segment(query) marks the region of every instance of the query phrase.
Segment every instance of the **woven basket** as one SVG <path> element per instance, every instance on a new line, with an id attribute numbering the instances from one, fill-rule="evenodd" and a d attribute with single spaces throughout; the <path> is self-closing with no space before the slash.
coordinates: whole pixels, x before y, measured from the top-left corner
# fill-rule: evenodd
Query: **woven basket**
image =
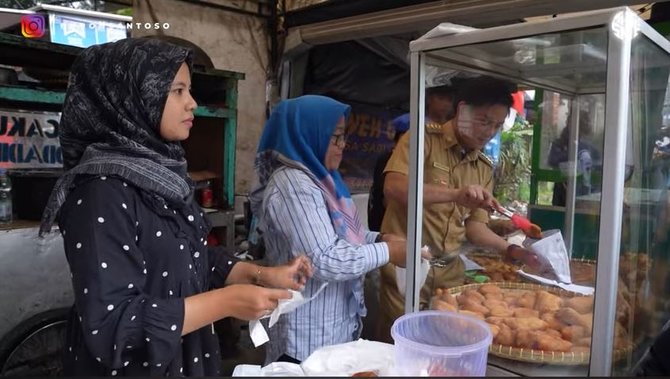
<path id="1" fill-rule="evenodd" d="M 489 353 L 495 356 L 517 361 L 558 365 L 585 365 L 589 363 L 590 354 L 585 352 L 570 352 L 548 351 L 519 348 L 497 344 L 492 344 L 489 348 Z M 578 294 L 558 288 L 529 283 L 505 282 L 497 282 L 493 283 L 484 283 L 495 285 L 504 290 L 526 290 L 530 291 L 543 290 L 562 297 L 568 297 L 583 296 Z M 469 289 L 476 289 L 485 284 L 468 284 L 463 286 L 453 287 L 447 290 L 450 294 L 455 295 Z M 634 350 L 632 345 L 625 348 L 617 349 L 614 353 L 614 361 L 619 360 L 628 356 Z"/>

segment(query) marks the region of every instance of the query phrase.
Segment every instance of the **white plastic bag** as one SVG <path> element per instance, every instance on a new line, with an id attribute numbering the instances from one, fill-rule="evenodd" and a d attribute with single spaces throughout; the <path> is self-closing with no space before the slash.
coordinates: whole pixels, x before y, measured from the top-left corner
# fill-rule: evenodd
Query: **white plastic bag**
<path id="1" fill-rule="evenodd" d="M 399 292 L 403 296 L 405 295 L 406 283 L 406 269 L 395 266 L 396 274 L 396 280 Z M 421 263 L 420 282 L 419 287 L 423 287 L 424 284 L 427 278 L 428 273 L 430 269 L 430 264 L 428 260 L 422 258 Z"/>
<path id="2" fill-rule="evenodd" d="M 543 231 L 543 238 L 539 240 L 526 239 L 524 245 L 540 256 L 540 258 L 544 257 L 551 267 L 551 269 L 556 275 L 559 282 L 572 284 L 570 270 L 569 257 L 567 251 L 561 232 L 557 229 Z"/>
<path id="3" fill-rule="evenodd" d="M 375 341 L 371 341 L 361 339 L 346 343 L 322 347 L 313 352 L 308 358 L 300 364 L 306 376 L 350 376 L 355 373 L 366 371 L 376 371 L 379 376 L 393 375 L 395 356 L 394 345 Z"/>
<path id="4" fill-rule="evenodd" d="M 288 290 L 293 296 L 289 299 L 282 299 L 278 301 L 278 305 L 272 313 L 257 320 L 253 320 L 249 322 L 250 336 L 255 347 L 260 346 L 269 341 L 268 335 L 260 321 L 261 319 L 270 318 L 268 325 L 271 328 L 278 321 L 281 314 L 287 313 L 291 312 L 300 306 L 310 301 L 320 294 L 322 290 L 329 284 L 325 281 L 321 286 L 313 295 L 312 297 L 305 299 L 300 291 Z"/>

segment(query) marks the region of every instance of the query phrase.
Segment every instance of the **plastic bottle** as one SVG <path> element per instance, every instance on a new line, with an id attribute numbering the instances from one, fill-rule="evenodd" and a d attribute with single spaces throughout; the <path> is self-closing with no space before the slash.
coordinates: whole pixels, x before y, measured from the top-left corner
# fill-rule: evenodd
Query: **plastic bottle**
<path id="1" fill-rule="evenodd" d="M 211 208 L 213 205 L 213 192 L 211 186 L 211 182 L 207 181 L 205 186 L 202 190 L 201 195 L 201 206 L 205 208 Z"/>
<path id="2" fill-rule="evenodd" d="M 12 220 L 12 208 L 11 181 L 7 173 L 7 170 L 3 168 L 0 168 L 0 223 L 10 223 Z"/>

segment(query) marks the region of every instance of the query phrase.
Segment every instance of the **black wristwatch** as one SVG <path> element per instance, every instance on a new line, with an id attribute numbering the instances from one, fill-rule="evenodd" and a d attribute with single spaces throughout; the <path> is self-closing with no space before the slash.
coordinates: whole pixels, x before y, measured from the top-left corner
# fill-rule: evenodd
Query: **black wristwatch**
<path id="1" fill-rule="evenodd" d="M 375 239 L 375 243 L 378 243 L 383 242 L 383 235 L 385 234 L 380 232 L 376 238 Z"/>

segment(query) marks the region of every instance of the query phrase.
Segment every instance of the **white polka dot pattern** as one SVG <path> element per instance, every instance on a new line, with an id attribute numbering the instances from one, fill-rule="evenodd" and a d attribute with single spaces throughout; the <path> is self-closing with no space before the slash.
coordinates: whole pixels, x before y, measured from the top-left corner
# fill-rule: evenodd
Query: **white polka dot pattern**
<path id="1" fill-rule="evenodd" d="M 175 208 L 169 203 L 153 203 L 142 197 L 141 188 L 127 185 L 117 177 L 108 175 L 106 181 L 94 180 L 85 182 L 92 190 L 78 189 L 75 197 L 65 205 L 70 216 L 60 227 L 69 260 L 77 262 L 72 267 L 76 297 L 86 305 L 87 311 L 77 317 L 82 329 L 96 344 L 113 347 L 108 353 L 90 353 L 80 359 L 74 355 L 88 349 L 78 342 L 71 347 L 71 354 L 82 364 L 89 359 L 94 366 L 103 359 L 108 370 L 103 373 L 112 376 L 124 376 L 132 372 L 146 377 L 153 373 L 170 376 L 194 375 L 199 376 L 220 376 L 216 356 L 217 340 L 208 327 L 194 331 L 186 338 L 180 338 L 181 322 L 178 298 L 196 295 L 199 289 L 222 284 L 232 267 L 226 264 L 233 255 L 226 252 L 217 267 L 210 266 L 208 256 L 208 242 L 204 230 L 205 224 L 197 207 Z M 117 332 L 142 343 L 117 345 Z M 100 322 L 100 316 L 116 317 L 116 312 L 127 314 L 115 320 L 113 330 L 109 323 Z M 185 354 L 183 363 L 174 359 L 173 352 L 178 350 Z M 152 351 L 151 361 L 146 354 L 147 350 Z M 82 321 L 96 320 L 90 324 Z M 179 283 L 194 283 L 185 286 Z"/>

